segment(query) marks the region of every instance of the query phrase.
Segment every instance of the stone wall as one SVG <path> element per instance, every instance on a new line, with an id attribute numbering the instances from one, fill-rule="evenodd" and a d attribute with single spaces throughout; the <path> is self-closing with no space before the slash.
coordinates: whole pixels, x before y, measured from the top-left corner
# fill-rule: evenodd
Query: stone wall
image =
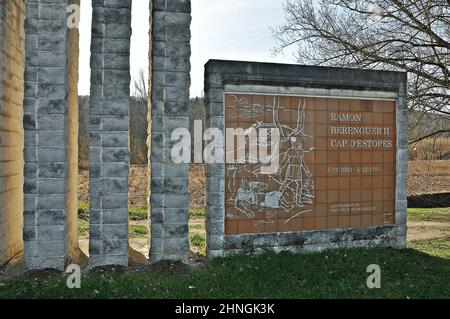
<path id="1" fill-rule="evenodd" d="M 171 158 L 171 150 L 175 142 L 171 141 L 172 131 L 178 128 L 184 128 L 189 129 L 189 99 L 190 77 L 190 40 L 191 6 L 189 0 L 155 0 L 153 4 L 152 21 L 152 68 L 151 77 L 152 81 L 151 104 L 151 148 L 150 152 L 151 174 L 151 194 L 150 198 L 151 214 L 151 242 L 150 259 L 152 263 L 165 259 L 180 260 L 187 263 L 189 250 L 188 230 L 189 212 L 188 214 L 189 198 L 188 187 L 189 181 L 188 174 L 189 164 L 174 164 Z"/>
<path id="2" fill-rule="evenodd" d="M 91 267 L 106 265 L 128 265 L 128 185 L 129 163 L 129 106 L 130 84 L 130 60 L 131 12 L 131 0 L 111 1 L 95 0 L 92 2 L 93 8 L 91 52 L 91 86 L 90 109 L 90 148 L 89 155 L 90 165 L 89 169 L 90 177 L 90 237 L 89 246 Z"/>
<path id="3" fill-rule="evenodd" d="M 281 232 L 232 235 L 225 235 L 225 163 L 206 165 L 206 184 L 207 189 L 206 210 L 207 256 L 214 257 L 237 253 L 262 251 L 266 249 L 272 249 L 276 251 L 320 251 L 324 249 L 343 247 L 367 247 L 379 245 L 401 248 L 406 248 L 406 206 L 408 156 L 407 149 L 407 103 L 405 95 L 407 78 L 405 73 L 350 69 L 248 62 L 210 60 L 205 67 L 205 98 L 207 117 L 206 124 L 207 128 L 217 128 L 224 132 L 225 117 L 224 110 L 224 93 L 283 95 L 333 97 L 346 97 L 372 99 L 382 99 L 388 97 L 397 101 L 396 110 L 397 119 L 396 164 L 395 225 L 390 226 L 354 228 L 318 231 Z"/>
<path id="4" fill-rule="evenodd" d="M 23 226 L 23 168 L 24 164 L 23 157 L 23 143 L 24 135 L 22 123 L 23 113 L 23 100 L 24 46 L 24 14 L 25 6 L 23 0 L 5 0 L 0 2 L 0 267 L 23 250 L 22 230 Z"/>
<path id="5" fill-rule="evenodd" d="M 76 90 L 76 72 L 77 50 L 68 51 L 76 47 L 77 35 L 68 29 L 66 15 L 67 7 L 71 2 L 67 0 L 27 0 L 27 15 L 25 23 L 26 41 L 25 91 L 24 108 L 25 150 L 24 221 L 25 269 L 53 268 L 62 270 L 77 252 L 75 217 L 77 213 L 74 195 L 76 188 L 76 166 L 74 161 L 76 156 L 76 147 L 77 107 L 74 97 Z"/>

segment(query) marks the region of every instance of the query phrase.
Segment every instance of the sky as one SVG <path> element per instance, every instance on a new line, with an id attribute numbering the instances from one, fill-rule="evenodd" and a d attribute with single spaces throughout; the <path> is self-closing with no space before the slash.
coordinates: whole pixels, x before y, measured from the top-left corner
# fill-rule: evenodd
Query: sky
<path id="1" fill-rule="evenodd" d="M 191 44 L 192 48 L 191 65 L 191 97 L 202 96 L 203 92 L 204 65 L 210 59 L 236 60 L 266 62 L 294 63 L 293 50 L 273 57 L 271 50 L 277 43 L 270 29 L 283 23 L 283 0 L 191 0 L 192 6 Z M 149 27 L 149 0 L 133 0 L 132 21 L 133 34 L 131 40 L 131 76 L 132 82 L 138 77 L 140 70 L 148 71 Z M 83 0 L 81 7 L 80 36 L 80 72 L 79 95 L 89 95 L 90 74 L 89 59 L 91 16 L 91 0 Z M 130 92 L 134 93 L 134 87 L 132 83 Z"/>

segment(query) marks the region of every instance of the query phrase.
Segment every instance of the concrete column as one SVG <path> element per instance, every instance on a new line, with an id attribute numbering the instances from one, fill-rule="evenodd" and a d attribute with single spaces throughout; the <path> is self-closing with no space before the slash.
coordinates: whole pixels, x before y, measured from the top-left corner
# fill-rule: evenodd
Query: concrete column
<path id="1" fill-rule="evenodd" d="M 128 135 L 129 127 L 130 65 L 129 59 L 130 51 L 131 21 L 131 0 L 110 1 L 106 0 L 93 0 L 92 38 L 91 47 L 91 85 L 90 108 L 90 149 L 89 153 L 90 169 L 90 267 L 106 265 L 128 265 L 128 189 L 129 155 Z"/>
<path id="2" fill-rule="evenodd" d="M 23 226 L 23 144 L 24 135 L 22 122 L 23 112 L 24 55 L 24 25 L 25 5 L 22 0 L 6 0 L 0 2 L 0 267 L 22 252 L 23 248 L 22 232 Z"/>
<path id="3" fill-rule="evenodd" d="M 208 258 L 220 257 L 223 256 L 225 229 L 225 163 L 215 163 L 213 164 L 206 164 L 206 253 Z M 206 129 L 216 128 L 225 133 L 224 95 L 224 78 L 220 64 L 209 61 L 205 66 L 205 87 Z M 234 71 L 240 67 L 237 67 Z"/>
<path id="4" fill-rule="evenodd" d="M 76 178 L 68 178 L 76 175 L 76 165 L 70 164 L 73 159 L 73 151 L 76 146 L 76 139 L 71 138 L 77 126 L 74 112 L 69 109 L 77 107 L 77 102 L 69 103 L 69 97 L 76 88 L 73 80 L 69 80 L 71 72 L 77 71 L 70 66 L 77 53 L 69 55 L 70 39 L 66 18 L 67 7 L 71 2 L 67 0 L 46 1 L 42 0 L 27 0 L 27 15 L 25 24 L 26 38 L 26 57 L 24 110 L 25 150 L 24 221 L 25 269 L 62 268 L 73 258 L 77 251 L 76 232 L 76 225 L 73 221 L 77 213 L 71 194 L 76 188 Z"/>
<path id="5" fill-rule="evenodd" d="M 395 247 L 405 249 L 407 246 L 406 238 L 407 240 L 407 194 L 408 188 L 407 184 L 408 178 L 408 163 L 409 159 L 408 144 L 408 117 L 407 94 L 407 79 L 405 74 L 403 81 L 400 84 L 398 94 L 396 115 L 397 149 L 396 174 L 396 215 L 397 235 Z"/>
<path id="6" fill-rule="evenodd" d="M 152 14 L 152 80 L 151 105 L 151 146 L 149 159 L 151 164 L 151 194 L 150 198 L 151 216 L 151 239 L 150 262 L 156 262 L 163 260 L 179 260 L 187 263 L 189 251 L 188 228 L 189 215 L 188 210 L 189 203 L 188 178 L 189 164 L 174 164 L 171 157 L 172 146 L 177 142 L 171 141 L 171 133 L 177 128 L 189 128 L 189 99 L 190 77 L 190 40 L 191 6 L 189 0 L 154 0 Z"/>

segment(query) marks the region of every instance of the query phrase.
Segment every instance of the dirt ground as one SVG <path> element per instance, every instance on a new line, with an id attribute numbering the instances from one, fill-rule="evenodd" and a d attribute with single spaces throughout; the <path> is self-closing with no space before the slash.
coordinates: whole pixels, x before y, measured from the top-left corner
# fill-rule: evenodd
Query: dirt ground
<path id="1" fill-rule="evenodd" d="M 408 241 L 414 240 L 418 240 L 439 238 L 448 237 L 450 241 L 450 223 L 446 222 L 438 222 L 416 221 L 408 221 Z"/>
<path id="2" fill-rule="evenodd" d="M 450 160 L 434 161 L 409 161 L 409 168 L 408 193 L 412 195 L 415 194 L 425 194 L 445 192 L 450 192 Z"/>

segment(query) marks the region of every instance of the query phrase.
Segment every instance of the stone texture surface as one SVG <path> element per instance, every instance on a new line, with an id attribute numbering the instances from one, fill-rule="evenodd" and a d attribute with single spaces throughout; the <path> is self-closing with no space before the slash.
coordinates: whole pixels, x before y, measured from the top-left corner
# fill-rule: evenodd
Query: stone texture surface
<path id="1" fill-rule="evenodd" d="M 90 258 L 89 263 L 91 267 L 107 265 L 128 265 L 128 193 L 129 147 L 128 142 L 129 120 L 130 68 L 131 6 L 131 0 L 110 1 L 104 0 L 92 0 L 93 9 L 91 50 L 91 86 L 90 109 L 90 147 L 89 151 L 90 169 L 90 240 L 89 244 Z"/>
<path id="2" fill-rule="evenodd" d="M 225 209 L 223 200 L 221 204 L 214 200 L 220 193 L 224 194 L 225 164 L 206 164 L 207 199 L 206 213 L 207 223 L 207 256 L 211 258 L 241 252 L 257 252 L 265 249 L 300 251 L 318 251 L 331 248 L 382 245 L 398 248 L 406 248 L 406 187 L 408 158 L 407 147 L 407 128 L 406 73 L 396 72 L 372 71 L 350 69 L 264 63 L 210 60 L 205 67 L 205 83 L 206 127 L 224 129 L 224 119 L 223 108 L 225 87 L 246 86 L 253 93 L 265 93 L 288 92 L 293 88 L 301 88 L 306 91 L 310 89 L 325 89 L 329 93 L 358 91 L 365 92 L 386 92 L 397 96 L 397 141 L 398 145 L 397 156 L 396 225 L 372 228 L 356 228 L 327 231 L 278 233 L 224 236 Z M 270 92 L 263 92 L 268 87 L 272 88 Z"/>
<path id="3" fill-rule="evenodd" d="M 5 0 L 0 2 L 0 267 L 23 251 L 22 231 L 23 227 L 23 168 L 24 164 L 23 155 L 24 134 L 22 125 L 23 113 L 24 67 L 25 58 L 24 54 L 25 40 L 24 28 L 25 6 L 23 0 Z"/>
<path id="4" fill-rule="evenodd" d="M 75 192 L 77 188 L 76 139 L 78 121 L 77 110 L 77 70 L 78 50 L 71 50 L 78 46 L 78 34 L 73 30 L 67 29 L 66 11 L 69 4 L 78 2 L 71 0 L 28 0 L 26 5 L 27 15 L 25 23 L 26 38 L 25 42 L 26 50 L 24 112 L 23 125 L 25 130 L 24 209 L 24 224 L 25 268 L 30 269 L 52 268 L 61 269 L 73 258 L 77 251 L 76 230 L 77 209 Z"/>
<path id="5" fill-rule="evenodd" d="M 151 9 L 152 15 L 151 84 L 151 99 L 149 108 L 151 123 L 149 131 L 149 158 L 151 169 L 151 193 L 150 197 L 151 217 L 151 238 L 150 261 L 155 262 L 162 260 L 179 260 L 187 263 L 189 250 L 188 229 L 188 208 L 189 204 L 188 183 L 189 164 L 174 164 L 171 158 L 171 149 L 175 142 L 171 141 L 171 132 L 178 128 L 189 128 L 189 121 L 190 53 L 190 37 L 191 9 L 189 0 L 155 0 Z"/>

